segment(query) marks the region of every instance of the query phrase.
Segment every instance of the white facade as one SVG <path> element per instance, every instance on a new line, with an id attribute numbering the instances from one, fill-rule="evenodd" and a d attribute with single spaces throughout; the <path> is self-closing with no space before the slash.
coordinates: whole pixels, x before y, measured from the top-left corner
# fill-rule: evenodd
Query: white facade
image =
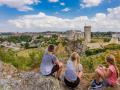
<path id="1" fill-rule="evenodd" d="M 110 42 L 111 43 L 113 43 L 118 44 L 119 42 L 120 35 L 118 34 L 112 34 L 112 38 Z"/>

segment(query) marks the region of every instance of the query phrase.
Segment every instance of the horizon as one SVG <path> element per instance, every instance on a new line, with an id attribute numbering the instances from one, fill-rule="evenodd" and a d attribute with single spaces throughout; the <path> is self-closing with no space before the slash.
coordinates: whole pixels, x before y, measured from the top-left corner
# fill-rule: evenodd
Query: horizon
<path id="1" fill-rule="evenodd" d="M 3 33 L 16 33 L 14 34 L 19 33 L 40 33 L 53 32 L 59 33 L 64 32 L 70 31 L 72 30 L 68 30 L 64 31 L 42 31 L 30 32 L 31 31 L 25 32 L 27 31 L 23 32 L 9 32 L 11 31 L 7 32 L 0 32 L 0 34 Z M 116 32 L 117 31 L 106 31 L 106 32 L 104 31 L 93 31 L 95 32 L 91 31 L 91 33 L 108 33 L 108 32 L 115 33 L 120 33 L 120 31 Z M 73 29 L 72 31 L 74 31 Z M 83 30 L 82 32 L 84 32 Z M 76 30 L 75 29 L 75 31 L 76 31 Z M 77 29 L 77 31 L 78 31 L 78 30 Z"/>
<path id="2" fill-rule="evenodd" d="M 81 30 L 82 32 L 84 31 L 83 28 L 85 25 L 89 25 L 92 26 L 92 32 L 120 32 L 120 0 L 117 1 L 113 0 L 70 0 L 72 1 L 64 0 L 19 0 L 10 0 L 12 1 L 4 0 L 0 0 L 0 23 L 0 32 L 39 32 L 52 31 L 63 32 L 69 30 Z"/>

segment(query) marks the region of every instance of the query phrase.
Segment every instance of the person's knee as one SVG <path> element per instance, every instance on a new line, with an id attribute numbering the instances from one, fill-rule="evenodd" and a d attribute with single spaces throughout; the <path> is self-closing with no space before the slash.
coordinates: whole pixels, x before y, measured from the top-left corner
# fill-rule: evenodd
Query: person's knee
<path id="1" fill-rule="evenodd" d="M 62 69 L 63 67 L 63 63 L 61 62 L 59 62 L 59 68 Z"/>
<path id="2" fill-rule="evenodd" d="M 101 74 L 103 72 L 97 68 L 95 71 L 96 74 Z"/>
<path id="3" fill-rule="evenodd" d="M 95 71 L 96 75 L 102 78 L 105 78 L 105 76 L 103 72 L 101 70 L 97 69 Z"/>

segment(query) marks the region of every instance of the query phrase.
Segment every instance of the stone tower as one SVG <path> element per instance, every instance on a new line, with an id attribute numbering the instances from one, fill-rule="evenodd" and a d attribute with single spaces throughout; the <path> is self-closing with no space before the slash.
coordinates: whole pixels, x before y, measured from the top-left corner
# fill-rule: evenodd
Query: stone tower
<path id="1" fill-rule="evenodd" d="M 84 26 L 84 32 L 85 36 L 84 34 L 85 40 L 86 43 L 90 43 L 91 41 L 91 26 Z"/>

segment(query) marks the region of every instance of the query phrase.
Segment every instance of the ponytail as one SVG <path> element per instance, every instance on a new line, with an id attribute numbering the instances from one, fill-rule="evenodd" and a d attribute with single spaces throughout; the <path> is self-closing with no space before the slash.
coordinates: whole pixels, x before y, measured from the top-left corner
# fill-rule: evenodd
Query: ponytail
<path id="1" fill-rule="evenodd" d="M 112 65 L 114 66 L 117 74 L 117 79 L 119 76 L 119 72 L 118 68 L 116 64 Z"/>
<path id="2" fill-rule="evenodd" d="M 118 78 L 119 76 L 119 72 L 118 68 L 116 64 L 114 55 L 107 55 L 106 57 L 106 61 L 113 65 L 115 68 L 117 75 Z"/>
<path id="3" fill-rule="evenodd" d="M 71 60 L 75 63 L 74 64 L 76 68 L 79 64 L 80 62 L 80 57 L 78 53 L 77 52 L 73 52 L 71 56 Z"/>

